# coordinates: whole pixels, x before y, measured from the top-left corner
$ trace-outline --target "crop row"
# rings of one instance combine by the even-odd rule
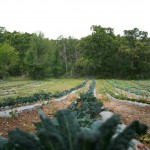
[[[88,91],[86,93],[82,93],[79,98],[68,107],[68,110],[72,112],[75,116],[74,116],[78,121],[81,127],[82,126],[88,126],[95,120],[96,116],[98,116],[101,111],[103,111],[103,107],[101,106],[103,106],[102,102],[98,102],[96,97],[94,97],[94,90],[96,82],[93,80],[89,87]]]
[[[39,115],[41,119],[41,122],[35,124],[36,130],[36,134],[26,132],[19,129],[16,129],[8,132],[8,140],[1,138],[0,141],[0,149],[3,150],[45,150],[49,149],[56,150],[121,150],[127,150],[129,147],[129,143],[136,133],[140,135],[141,134],[146,132],[147,126],[144,125],[136,121],[132,123],[121,132],[116,134],[118,124],[120,124],[120,120],[119,116],[115,115],[103,121],[98,118],[99,113],[104,110],[102,108],[103,104],[94,97],[93,93],[95,85],[95,81],[92,81],[88,91],[86,93],[82,93],[79,99],[75,100],[77,101],[71,105],[66,109],[58,111],[53,119],[47,117],[39,110]]]
[[[98,83],[101,85],[98,86],[99,90],[102,94],[107,96],[107,94],[108,94],[113,97],[120,100],[129,100],[135,102],[139,102],[143,103],[150,104],[150,102],[147,97],[139,96],[139,97],[135,95],[131,96],[124,92],[125,91],[120,90],[114,86],[114,85],[111,81],[107,80],[108,81],[104,80],[102,80]]]
[[[130,82],[132,86],[132,88],[134,88],[138,90],[142,90],[150,92],[150,84],[149,86],[145,86],[138,84],[134,82],[131,82],[130,80]]]
[[[9,98],[5,99],[1,102],[0,103],[0,107],[11,106],[13,106],[17,104],[23,104],[29,102],[27,103],[32,103],[37,101],[40,100],[45,100],[47,101],[53,98],[58,98],[63,96],[73,91],[83,87],[87,82],[88,81],[84,81],[84,82],[80,84],[75,87],[68,90],[65,90],[63,91],[55,94],[49,93],[40,92],[42,93],[36,93],[31,96],[21,97],[13,98]]]
[[[93,80],[89,87],[89,88],[86,93],[82,93],[79,98],[68,107],[68,110],[72,112],[74,115],[75,113],[76,118],[78,121],[81,127],[82,126],[90,126],[90,124],[92,124],[96,117],[96,115],[97,117],[102,110],[103,112],[103,103],[99,101],[96,100],[98,99],[94,96],[94,92],[95,84],[96,84],[95,80]]]
[[[132,82],[141,86],[146,87],[150,87],[150,80],[133,80]]]
[[[124,90],[128,92],[134,93],[134,94],[142,96],[146,96],[149,97],[150,95],[149,91],[148,90],[150,89],[146,88],[142,88],[142,86],[140,89],[138,85],[134,85],[130,83],[130,84],[124,81],[110,80],[108,80],[109,83],[113,85],[113,86],[122,90]]]

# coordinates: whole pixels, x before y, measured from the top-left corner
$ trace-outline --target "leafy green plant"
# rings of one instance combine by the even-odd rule
[[[102,110],[102,103],[98,102],[96,98],[93,93],[95,86],[94,80],[91,84],[87,93],[83,93],[80,97],[76,102],[71,104],[67,109],[57,111],[53,119],[51,119],[44,115],[40,109],[39,114],[41,122],[35,123],[36,130],[37,132],[35,134],[26,132],[19,129],[15,129],[8,132],[8,139],[0,138],[0,150],[60,150],[127,150],[130,146],[130,142],[136,135],[140,135],[145,134],[148,127],[146,125],[142,124],[137,121],[135,121],[125,128],[122,132],[118,132],[118,127],[120,123],[120,118],[118,115],[114,115],[106,120],[97,120],[96,117]]]
[[[18,111],[16,109],[11,111],[8,113],[12,116],[10,117],[17,117],[18,113]]]
[[[102,107],[103,105],[102,103],[97,101],[96,97],[95,97],[89,93],[85,94],[83,94],[85,93],[81,94],[80,98],[75,101],[77,102],[75,102],[68,107],[68,108],[75,116],[78,120],[81,126],[89,126],[95,119],[99,114],[102,110],[103,111]]]
[[[91,126],[87,128],[88,127],[80,127],[77,121],[68,110],[60,110],[55,114],[55,119],[51,119],[47,117],[39,110],[40,119],[41,117],[41,122],[35,124],[37,131],[35,134],[26,132],[19,129],[15,129],[11,131],[9,131],[8,136],[8,140],[0,138],[0,150],[45,150],[49,149],[56,150],[121,150],[128,150],[130,140],[135,137],[136,134],[140,135],[145,133],[147,129],[147,126],[142,124],[137,121],[133,122],[128,126],[120,133],[116,135],[116,130],[117,126],[120,122],[120,117],[115,115],[103,122],[93,122]]]
[[[21,97],[13,98],[9,98],[5,99],[1,102],[0,103],[0,107],[11,106],[12,106],[16,104],[21,104],[29,102],[29,103],[36,102],[39,100],[46,100],[46,101],[51,99],[52,98],[58,98],[63,96],[73,91],[83,87],[86,85],[87,81],[84,81],[84,82],[80,84],[75,87],[68,90],[65,90],[59,93],[55,94],[40,92],[42,93],[36,93],[31,96]]]
[[[100,102],[96,100],[98,99],[95,97],[94,96],[94,92],[93,94],[95,87],[96,83],[95,80],[93,80],[89,87],[89,88],[86,93],[83,93],[79,96],[81,97],[77,99],[76,102],[72,103],[68,108],[68,110],[70,110],[74,116],[78,121],[81,127],[82,126],[87,126],[87,127],[91,125],[96,119],[95,119],[99,114],[102,110],[103,112],[102,106],[104,105]]]

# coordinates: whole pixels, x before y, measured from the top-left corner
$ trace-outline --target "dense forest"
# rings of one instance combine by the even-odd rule
[[[3,79],[8,76],[16,76],[21,75],[30,77],[34,79],[41,79],[47,77],[58,77],[62,76],[71,77],[80,77],[85,76],[103,78],[111,78],[134,79],[145,79],[150,77],[150,39],[147,32],[141,31],[137,28],[130,30],[124,30],[124,35],[115,35],[113,28],[109,28],[93,25],[91,28],[91,34],[87,36],[80,39],[76,39],[72,37],[67,37],[60,36],[56,39],[51,39],[45,38],[43,32],[33,33],[23,33],[15,31],[11,32],[7,31],[4,27],[0,27],[0,78]]]

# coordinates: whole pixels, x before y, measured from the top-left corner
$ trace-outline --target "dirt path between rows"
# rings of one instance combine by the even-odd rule
[[[0,136],[5,137],[7,137],[7,132],[15,128],[20,128],[26,131],[33,132],[35,131],[35,128],[33,122],[39,122],[40,120],[38,113],[38,108],[35,108],[34,110],[22,112],[16,117],[12,117],[8,118],[0,117]],[[66,99],[65,99],[58,101],[52,100],[48,103],[45,105],[43,105],[41,109],[43,110],[44,114],[50,117],[50,118],[54,116],[55,112],[58,110],[67,108],[67,106],[71,104],[77,97],[77,95],[75,94],[68,94]]]
[[[131,123],[132,121],[137,120],[149,126],[149,128],[147,134],[142,137],[138,138],[138,140],[139,140],[143,143],[149,147],[150,147],[150,106],[144,106],[133,104],[126,102],[114,100],[108,100],[108,98],[107,97],[103,97],[100,93],[98,96],[98,98],[101,100],[103,100],[104,107],[105,107],[110,111],[121,116],[121,120],[123,124],[127,125]]]
[[[123,123],[127,125],[133,121],[136,120],[138,120],[143,123],[148,125],[150,128],[150,106],[139,106],[134,104],[124,103],[126,102],[114,101],[107,101],[103,102],[105,107],[109,109],[109,110],[113,112],[121,115],[121,119]],[[148,131],[150,134],[150,129]]]
[[[147,124],[150,128],[150,106],[139,106],[134,104],[130,104],[125,102],[115,101],[103,101],[105,107],[109,109],[109,110],[113,112],[121,115],[122,124],[123,123],[127,125],[133,121],[134,120],[138,120],[141,122]],[[37,111],[38,107],[34,110],[28,111],[20,113],[17,117],[5,118],[0,118],[0,136],[5,137],[7,137],[7,132],[17,127],[18,127],[26,131],[33,132],[35,131],[35,128],[33,122],[39,122],[40,120]],[[41,107],[45,115],[49,116],[50,118],[54,116],[55,112],[60,109],[64,109],[68,107],[77,97],[77,94],[73,93],[75,94],[68,94],[66,99],[59,101],[55,101],[53,100],[51,101],[47,104]],[[98,98],[101,99],[103,98],[98,96]],[[150,129],[148,131],[150,134]]]
[[[132,103],[128,103],[127,101],[121,100],[112,100],[111,97],[108,97],[103,95],[99,93],[97,96],[98,99],[103,102],[104,106],[105,107],[110,111],[116,114],[119,114],[121,117],[122,123],[126,124],[127,125],[131,123],[132,121],[137,120],[143,123],[148,125],[149,127],[150,128],[150,105],[145,106],[143,105],[139,105]],[[150,133],[150,129],[149,128],[148,132]]]

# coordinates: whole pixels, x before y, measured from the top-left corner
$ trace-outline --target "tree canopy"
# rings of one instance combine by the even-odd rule
[[[76,39],[72,37],[67,37],[60,36],[56,39],[51,39],[45,38],[43,32],[35,33],[22,33],[15,31],[11,32],[7,31],[4,27],[0,27],[0,78],[4,78],[7,75],[24,75],[32,77],[34,79],[40,79],[53,76],[57,77],[64,76],[68,77],[93,76],[104,78],[144,79],[150,77],[150,39],[148,36],[148,32],[144,31],[141,31],[137,28],[129,30],[124,30],[124,35],[115,35],[113,28],[94,25],[91,28],[91,34],[84,37],[80,39]]]

